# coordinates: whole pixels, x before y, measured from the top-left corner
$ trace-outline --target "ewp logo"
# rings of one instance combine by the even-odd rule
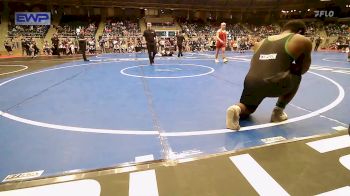
[[[16,12],[15,15],[15,24],[18,25],[50,25],[51,23],[51,13],[49,12]]]

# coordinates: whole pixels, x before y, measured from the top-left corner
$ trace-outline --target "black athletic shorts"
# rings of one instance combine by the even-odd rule
[[[290,73],[289,75],[277,81],[273,81],[264,79],[259,79],[247,76],[244,82],[244,88],[240,99],[240,103],[244,104],[251,113],[255,112],[255,111],[262,101],[267,97],[279,97],[289,93],[295,90],[299,85],[301,80],[301,76],[295,75]]]

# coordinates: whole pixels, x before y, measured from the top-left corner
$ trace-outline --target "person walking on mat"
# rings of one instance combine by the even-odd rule
[[[156,53],[157,55],[156,38],[156,34],[155,30],[151,29],[152,27],[152,25],[149,21],[147,24],[147,29],[144,31],[143,36],[145,37],[146,41],[147,48],[149,57],[150,64],[152,65],[154,64],[154,60]]]

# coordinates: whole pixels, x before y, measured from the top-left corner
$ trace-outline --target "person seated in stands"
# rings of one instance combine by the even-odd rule
[[[34,40],[31,47],[33,48],[33,52],[32,56],[33,54],[32,58],[33,58],[37,57],[40,51],[40,50],[37,46],[36,42]]]
[[[8,53],[8,55],[12,55],[12,45],[9,40],[7,40],[4,42],[4,46],[6,50]]]
[[[43,48],[43,51],[45,55],[51,55],[52,53],[51,48],[48,42],[49,41],[45,41]]]
[[[31,56],[30,47],[31,43],[30,39],[26,39],[25,42],[25,48],[26,54],[27,56]]]
[[[126,41],[124,40],[122,40],[121,43],[121,50],[123,53],[127,53],[128,52],[127,49]]]
[[[63,42],[61,41],[59,44],[58,50],[58,54],[61,55],[61,54],[65,54],[66,52]]]
[[[93,39],[89,39],[87,43],[88,47],[88,50],[90,54],[94,54],[96,49],[95,48],[95,41]]]
[[[99,46],[101,51],[101,53],[106,53],[105,46],[105,42],[106,42],[105,38],[104,38],[101,36],[100,35],[98,42],[99,42]]]
[[[117,53],[120,53],[120,46],[117,40],[115,38],[112,43],[113,43],[113,52],[115,53],[119,52]]]
[[[171,50],[169,49],[171,48],[166,47],[161,51],[161,55],[164,56],[172,56],[173,55],[173,51]]]
[[[74,42],[74,40],[71,40],[70,44],[69,48],[70,46],[70,51],[72,55],[76,54],[76,50],[75,47],[76,49]]]

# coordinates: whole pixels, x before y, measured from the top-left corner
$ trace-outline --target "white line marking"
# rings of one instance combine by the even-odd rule
[[[78,132],[96,133],[113,134],[135,135],[158,135],[158,131],[147,131],[127,130],[123,130],[103,129],[88,128],[80,127],[76,127],[60,125],[53,124],[35,121],[27,119],[26,119],[3,112],[4,113],[1,113],[2,116],[13,120],[27,124],[54,129],[60,130],[64,130]]]
[[[347,124],[332,118],[324,116],[325,115],[320,115],[321,118],[324,118],[331,121],[335,122],[339,124],[343,124],[341,125],[347,126]],[[309,112],[313,112],[305,108],[298,106],[295,105],[291,103],[289,105],[304,111]]]
[[[0,196],[28,196],[32,195],[39,196],[61,196],[65,195],[94,196],[99,196],[101,192],[101,187],[99,183],[95,180],[87,179],[89,180],[83,180],[67,182],[55,184],[40,186],[28,188],[12,190],[8,191],[0,192]]]
[[[9,119],[17,121],[23,123],[31,125],[53,129],[80,132],[96,133],[113,134],[138,135],[159,135],[158,131],[146,131],[124,130],[101,129],[78,127],[59,125],[41,122],[27,119],[16,116],[5,112],[0,110],[0,115]],[[345,94],[344,90],[340,84],[331,79],[327,77],[313,72],[308,72],[315,75],[316,75],[329,81],[335,85],[338,89],[339,93],[337,98],[333,102],[326,106],[320,109],[305,115],[297,117],[278,123],[269,123],[257,125],[242,127],[240,131],[245,131],[254,129],[258,129],[276,126],[299,121],[314,117],[331,109],[337,106],[344,98]],[[232,131],[228,129],[220,129],[216,130],[196,131],[176,132],[160,133],[161,136],[172,137],[187,136],[206,135],[215,134],[232,133]],[[0,83],[0,87],[8,83],[21,78],[32,75],[36,74],[43,73],[50,71],[63,69],[88,65],[110,63],[112,62],[100,62],[98,63],[93,63],[73,65],[63,67],[59,67],[40,71],[27,74],[17,77],[13,78],[2,83]]]
[[[45,61],[60,61],[75,60],[81,60],[81,57],[77,56],[77,57],[61,58],[56,58],[40,59],[32,59],[31,57],[27,57],[27,60],[18,60],[12,61],[12,60],[8,62],[14,63],[18,63],[27,62],[31,60],[36,62]]]
[[[248,59],[240,58],[230,57],[226,57],[229,59],[234,60],[240,62],[249,62],[252,60]]]
[[[150,155],[147,155],[135,157],[135,162],[138,163],[142,162],[153,161],[154,159],[154,158],[153,154],[148,154]]]
[[[343,126],[338,126],[337,127],[333,127],[331,128],[337,131],[340,131],[347,130],[347,128]]]
[[[129,196],[157,196],[159,195],[158,190],[156,176],[155,170],[149,170],[145,171],[130,173],[129,186]]]
[[[187,66],[194,66],[207,68],[209,71],[205,73],[201,74],[192,75],[174,76],[145,76],[139,75],[129,74],[125,72],[126,70],[135,68],[144,67],[150,67],[150,65],[141,65],[128,67],[121,70],[120,73],[127,76],[140,78],[157,79],[172,79],[189,78],[198,77],[208,75],[214,72],[216,70],[212,68],[207,66],[202,65],[190,64],[178,64],[176,65]],[[170,65],[168,64],[157,64],[153,66]]]
[[[329,78],[319,74],[312,72],[308,72],[323,78],[329,81],[335,85],[338,89],[339,93],[338,96],[333,102],[326,106],[320,109],[304,115],[297,117],[289,119],[289,120],[277,123],[269,123],[263,124],[244,127],[241,128],[240,131],[245,131],[254,129],[258,129],[276,126],[299,121],[314,117],[319,115],[335,107],[340,103],[341,103],[344,98],[345,94],[345,92],[342,86],[333,80]],[[179,136],[186,136],[205,135],[216,134],[225,133],[229,133],[233,131],[226,129],[219,129],[217,130],[197,131],[179,132],[175,132],[161,133],[162,136],[174,137]]]
[[[339,188],[331,191],[316,195],[317,196],[349,196],[350,194],[350,186],[344,186],[346,187]]]
[[[244,155],[239,155],[230,157],[230,158],[233,163],[239,170],[242,174],[253,187],[259,195],[264,195],[268,196],[273,195],[278,195],[280,196],[289,195],[267,172],[248,154],[242,154]]]
[[[102,60],[98,60],[97,60],[92,59],[88,61],[92,62],[102,62]]]
[[[343,63],[344,61],[344,63],[348,61],[345,59],[343,60],[345,61],[332,60],[333,59],[324,58],[321,60],[329,62],[333,62],[340,63],[338,62]]]
[[[344,67],[330,66],[317,65],[313,65],[310,67],[319,68],[324,68],[339,69],[346,69],[344,70],[350,69],[349,67]]]
[[[339,158],[339,162],[346,168],[349,170],[350,170],[350,155],[347,155],[343,156]]]
[[[320,71],[333,71],[335,69],[327,68],[313,68]]]
[[[21,69],[9,72],[4,73],[0,73],[0,77],[2,75],[6,75],[18,72],[23,71],[29,68],[27,67],[29,66],[21,65],[0,65],[0,66],[13,67],[23,67]]]
[[[348,135],[342,135],[344,136],[339,136],[331,138],[324,139],[316,141],[305,143],[309,146],[315,150],[321,153],[324,153],[340,149],[350,147],[350,136]]]
[[[339,70],[335,70],[331,72],[337,73],[350,74],[350,71]]]

